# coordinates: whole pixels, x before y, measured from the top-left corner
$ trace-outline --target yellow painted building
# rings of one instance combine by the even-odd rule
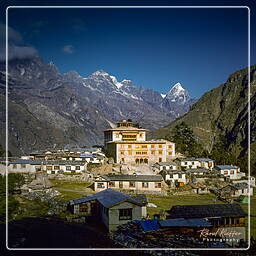
[[[123,121],[117,123],[117,127],[104,131],[104,136],[105,148],[107,151],[109,156],[113,157],[116,163],[142,164],[146,164],[158,162],[165,162],[174,159],[175,155],[175,144],[166,140],[156,140],[146,141],[146,129],[139,128],[134,126],[130,121],[123,120]]]

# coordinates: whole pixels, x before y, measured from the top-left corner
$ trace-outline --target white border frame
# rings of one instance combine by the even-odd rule
[[[6,207],[6,248],[11,251],[33,251],[35,250],[42,251],[69,250],[80,250],[89,251],[93,250],[98,251],[106,250],[121,251],[129,251],[134,250],[138,251],[165,250],[169,250],[180,251],[184,250],[189,251],[197,251],[201,250],[220,251],[232,250],[237,251],[244,251],[250,249],[250,230],[251,228],[250,211],[251,206],[250,193],[248,193],[249,200],[248,209],[248,248],[183,248],[9,248],[8,245],[8,170],[7,166],[8,156],[8,46],[8,9],[31,8],[61,8],[90,8],[97,9],[110,8],[121,9],[125,8],[136,9],[156,9],[173,8],[186,9],[191,8],[204,9],[208,8],[225,9],[247,9],[248,11],[248,64],[248,183],[250,186],[250,113],[250,59],[250,51],[251,47],[250,43],[250,8],[247,6],[8,6],[6,9],[6,143]]]

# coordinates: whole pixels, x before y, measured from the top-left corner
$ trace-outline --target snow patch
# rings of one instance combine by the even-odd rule
[[[166,94],[163,94],[161,93],[162,98],[165,98],[166,96]]]
[[[117,81],[116,77],[114,76],[110,76],[111,79],[115,86],[119,89],[123,86],[123,84]]]
[[[25,70],[26,69],[22,68],[20,70],[20,74],[22,77],[25,73]]]
[[[117,126],[115,124],[110,121],[106,119],[106,120],[109,124],[111,127],[111,128],[115,128]]]

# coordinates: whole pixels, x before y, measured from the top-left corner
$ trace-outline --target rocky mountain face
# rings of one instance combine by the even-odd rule
[[[31,59],[15,60],[9,61],[8,78],[8,108],[9,128],[8,133],[9,149],[13,154],[26,153],[38,149],[63,146],[67,144],[84,145],[103,144],[103,130],[112,127],[116,121],[128,118],[140,123],[144,127],[150,129],[156,129],[165,125],[187,111],[188,107],[185,103],[189,98],[188,94],[182,104],[178,103],[180,111],[175,112],[174,101],[172,101],[172,107],[162,103],[165,101],[159,92],[153,90],[135,86],[130,80],[117,81],[115,77],[102,70],[98,70],[87,77],[82,77],[75,71],[70,71],[64,74],[60,74],[56,66],[52,63],[45,64],[38,56]],[[5,84],[6,76],[4,63],[0,63],[0,93],[1,103],[0,121],[1,133],[0,144],[5,145]]]
[[[226,150],[232,152],[238,157],[246,157],[248,154],[248,140],[249,136],[248,115],[248,101],[250,97],[250,126],[251,158],[252,164],[255,165],[256,161],[256,76],[256,64],[250,68],[250,95],[248,96],[249,87],[248,84],[248,69],[242,69],[230,75],[226,82],[220,86],[204,94],[192,107],[190,111],[163,128],[153,131],[151,135],[152,138],[161,138],[172,134],[173,128],[178,124],[184,122],[193,129],[194,132],[202,146],[210,152],[216,144],[221,138],[225,138]]]

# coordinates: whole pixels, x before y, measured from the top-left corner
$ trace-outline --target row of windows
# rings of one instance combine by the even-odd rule
[[[155,148],[156,145],[142,145],[133,144],[134,145],[127,145],[128,147],[128,149],[130,149],[134,147],[132,146],[135,145],[136,150],[137,149],[141,148],[142,149],[149,149],[147,148],[155,149],[156,147]],[[161,145],[157,145],[158,146],[158,148],[161,148],[162,150],[163,146],[164,145],[159,144]],[[125,145],[121,144],[120,148],[126,148]]]
[[[130,181],[129,184],[129,188],[135,188],[135,183],[134,181]],[[143,188],[147,188],[149,187],[149,183],[147,182],[142,182],[142,186]],[[114,181],[110,181],[109,183],[109,187],[116,187],[116,185]],[[155,182],[155,188],[161,188],[161,182]],[[119,188],[123,188],[123,183],[121,180],[118,185],[119,185]]]
[[[136,150],[135,155],[146,155],[149,153],[146,151],[137,151]],[[161,155],[162,153],[163,155],[163,151],[161,150],[157,151],[159,152],[155,151],[151,151],[151,154],[153,155],[157,154],[156,153]],[[121,153],[119,154],[124,155],[126,151],[123,150],[119,152]],[[128,155],[132,155],[132,151],[127,151],[128,153]],[[172,152],[167,153],[170,155],[172,155]]]
[[[49,170],[54,170],[52,169],[56,170],[60,170],[60,166],[46,166],[46,169]],[[80,166],[75,166],[75,170],[80,170],[81,169]],[[71,166],[66,166],[66,170],[71,170]]]

